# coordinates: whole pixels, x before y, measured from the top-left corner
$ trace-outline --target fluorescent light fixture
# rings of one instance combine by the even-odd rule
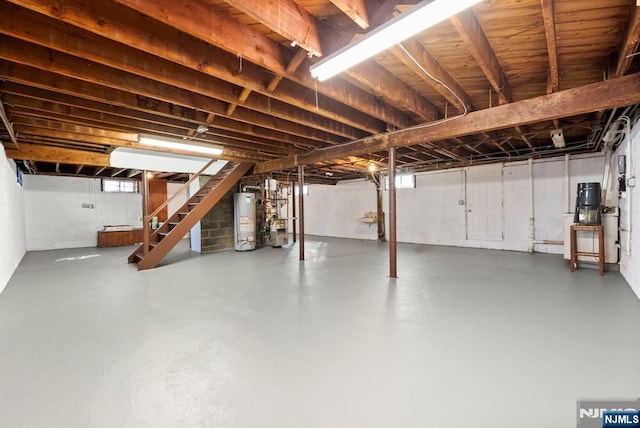
[[[204,145],[192,143],[184,143],[165,138],[153,136],[147,136],[139,135],[139,143],[147,146],[164,149],[169,149],[216,156],[223,154],[223,149],[219,147],[210,145]]]
[[[418,4],[407,11],[395,17],[367,34],[363,37],[344,47],[310,67],[311,75],[321,81],[325,80],[379,53],[472,6],[482,0],[436,0],[432,1],[426,0]]]

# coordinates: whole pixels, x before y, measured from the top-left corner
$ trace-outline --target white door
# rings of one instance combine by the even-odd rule
[[[466,185],[467,197],[467,240],[503,241],[503,195],[502,164],[496,164],[467,168],[467,181]]]

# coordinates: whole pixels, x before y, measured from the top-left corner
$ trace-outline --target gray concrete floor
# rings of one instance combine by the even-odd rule
[[[0,426],[120,427],[131,426],[238,426],[275,427],[344,426],[499,427],[575,427],[577,398],[640,397],[640,303],[618,273],[609,271],[603,278],[591,269],[571,273],[561,256],[413,245],[399,245],[399,280],[389,280],[386,244],[327,238],[307,239],[307,262],[299,263],[297,247],[238,253],[192,254],[183,246],[173,252],[167,265],[141,273],[125,261],[131,248],[102,249],[92,248],[28,253],[0,298]]]

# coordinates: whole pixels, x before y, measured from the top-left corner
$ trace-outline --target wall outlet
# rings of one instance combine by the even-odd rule
[[[463,206],[465,205],[465,201],[461,199],[461,200],[458,201],[458,205]]]
[[[93,209],[94,207],[95,206],[91,203],[82,203],[82,208]]]

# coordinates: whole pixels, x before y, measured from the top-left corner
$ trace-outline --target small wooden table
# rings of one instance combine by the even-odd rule
[[[599,263],[599,274],[604,276],[605,260],[604,230],[602,225],[588,225],[572,224],[570,227],[570,269],[573,273],[578,267],[578,256],[588,256],[597,258]],[[578,251],[577,244],[577,231],[593,231],[598,233],[598,252],[584,252]]]

